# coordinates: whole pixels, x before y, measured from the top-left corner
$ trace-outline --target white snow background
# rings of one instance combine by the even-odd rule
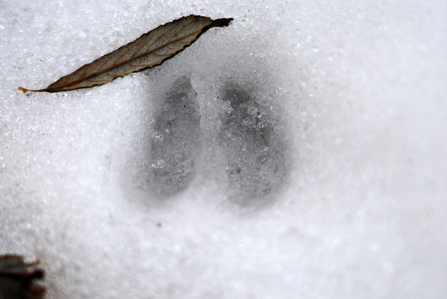
[[[30,261],[38,258],[46,272],[47,298],[447,298],[447,3],[443,1],[172,1],[122,0],[100,1],[74,0],[0,0],[0,254],[21,253]],[[158,26],[190,14],[235,19],[229,27],[211,29],[185,51],[153,70],[133,74],[99,87],[69,92],[23,94],[17,87],[39,89]],[[153,188],[176,189],[177,178],[154,187],[149,178],[155,124],[164,101],[177,91],[178,80],[186,80],[186,92],[181,96],[196,102],[195,111],[200,116],[198,155],[185,158],[191,163],[184,189],[161,197]],[[226,143],[221,140],[230,128],[225,126],[225,113],[231,114],[229,96],[248,97],[258,104],[273,140],[272,147],[258,148],[256,137]],[[232,162],[244,164],[233,180],[229,174]],[[261,150],[267,160],[266,169],[255,167]],[[261,194],[258,189],[271,183],[272,188]],[[166,153],[183,150],[165,147]],[[184,144],[191,138],[186,129]]]

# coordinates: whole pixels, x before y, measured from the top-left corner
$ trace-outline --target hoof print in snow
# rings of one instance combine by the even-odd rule
[[[195,176],[195,167],[197,155],[201,144],[200,115],[194,92],[189,78],[182,77],[175,81],[168,94],[155,121],[150,150],[150,171],[149,180],[152,190],[155,194],[168,196],[173,195],[187,188]]]
[[[245,89],[234,83],[228,83],[221,92],[221,99],[229,104],[227,110],[221,115],[222,126],[219,135],[220,143],[224,150],[226,161],[226,172],[230,186],[241,199],[241,204],[250,204],[250,199],[264,197],[280,187],[285,175],[284,151],[280,136],[275,128],[276,124],[270,117],[268,110],[264,107]]]

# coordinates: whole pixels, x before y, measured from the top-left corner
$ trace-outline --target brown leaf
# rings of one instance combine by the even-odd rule
[[[42,299],[45,292],[45,287],[33,283],[33,279],[42,279],[44,275],[43,271],[39,269],[28,269],[35,266],[40,262],[26,264],[23,259],[23,256],[15,255],[4,255],[0,257],[0,298],[13,299]]]
[[[194,42],[199,36],[212,27],[217,27],[228,26],[233,19],[221,19],[213,20],[207,17],[191,15],[179,19],[161,26],[143,35],[134,41],[110,53],[105,55],[90,63],[83,66],[74,72],[61,78],[44,89],[38,90],[30,90],[36,92],[55,92],[71,90],[105,84],[113,80],[118,77],[122,77],[129,74],[159,65],[167,59],[172,57]],[[24,93],[29,90],[19,87]]]

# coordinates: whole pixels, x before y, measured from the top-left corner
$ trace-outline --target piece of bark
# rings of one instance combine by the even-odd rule
[[[31,263],[25,263],[23,256],[17,255],[4,255],[0,257],[0,299],[44,299],[45,287],[33,283],[35,279],[43,279],[45,273],[40,269],[35,269],[35,266],[40,262],[38,261]]]
[[[215,27],[228,26],[233,19],[219,19],[213,20],[207,17],[191,15],[171,22],[161,26],[143,35],[134,41],[110,53],[105,55],[90,63],[83,66],[74,72],[61,78],[44,89],[36,90],[30,90],[34,92],[54,92],[65,91],[105,84],[113,80],[118,77],[122,77],[132,73],[159,65],[164,61],[172,57],[197,40],[198,37],[209,29]],[[22,87],[18,88],[24,92],[29,91]]]

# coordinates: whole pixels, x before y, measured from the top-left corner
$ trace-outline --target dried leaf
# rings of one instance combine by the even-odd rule
[[[39,269],[28,269],[35,266],[40,262],[38,262],[27,264],[24,261],[23,256],[17,255],[4,255],[0,257],[0,298],[11,299],[42,299],[45,292],[45,287],[33,283],[33,279],[42,279],[44,275],[43,271]]]
[[[212,27],[217,27],[228,26],[232,19],[221,19],[213,20],[207,17],[191,15],[179,19],[161,26],[143,35],[134,41],[90,63],[83,66],[74,72],[61,78],[44,89],[38,90],[30,90],[36,92],[55,92],[71,90],[105,84],[113,80],[118,77],[122,77],[129,74],[159,65],[167,59],[172,57],[194,42],[199,36]],[[19,87],[24,93],[29,90]]]

